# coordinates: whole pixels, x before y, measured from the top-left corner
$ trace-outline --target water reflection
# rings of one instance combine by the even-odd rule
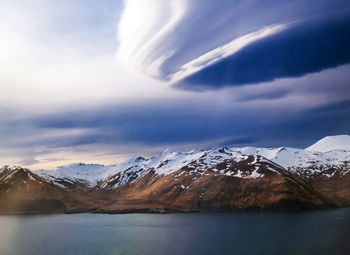
[[[0,216],[0,254],[129,254],[250,254],[350,254],[350,244],[346,241],[350,233],[350,209],[337,209],[339,210],[317,211],[290,213],[228,213],[206,214],[168,214],[164,215],[154,214],[102,215],[87,214],[65,215],[17,216]]]

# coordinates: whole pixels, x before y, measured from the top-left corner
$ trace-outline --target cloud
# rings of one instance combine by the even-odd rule
[[[133,66],[154,77],[159,76],[158,69],[163,63],[175,53],[174,51],[162,51],[164,41],[179,23],[185,15],[186,11],[187,0],[166,1],[158,0],[141,1],[135,0],[126,0],[125,7],[118,28],[118,35],[120,43],[119,48],[119,57],[124,60],[124,64]],[[155,48],[163,52],[154,52]],[[142,66],[138,64],[142,61]]]
[[[174,74],[170,75],[170,82],[175,82],[183,79],[208,67],[213,65],[223,59],[238,52],[249,45],[262,39],[273,35],[279,33],[287,28],[289,26],[286,24],[279,24],[266,27],[259,30],[240,37],[226,44],[206,53],[203,55],[181,66],[180,70]]]
[[[62,135],[59,139],[55,140],[45,138],[42,143],[54,148],[80,148],[80,146],[89,146],[91,151],[97,146],[103,151],[109,150],[110,147],[124,148],[124,153],[134,154],[142,148],[143,154],[147,154],[154,149],[174,146],[180,149],[189,148],[196,148],[229,144],[237,146],[248,145],[277,146],[287,145],[299,147],[306,146],[308,141],[315,136],[322,136],[339,132],[344,133],[350,133],[349,125],[342,125],[341,119],[350,114],[348,101],[301,110],[295,109],[286,110],[289,105],[276,100],[274,108],[280,108],[272,111],[268,107],[257,104],[252,110],[252,106],[240,106],[236,104],[227,105],[228,109],[223,109],[218,106],[211,105],[211,110],[204,111],[200,104],[196,107],[188,106],[168,105],[164,102],[157,107],[143,104],[129,108],[125,111],[114,110],[109,107],[99,109],[93,114],[89,112],[79,112],[73,115],[67,114],[53,118],[45,116],[35,122],[36,129],[41,130],[59,129],[64,130],[78,130],[84,127],[95,131],[75,135],[71,137]],[[80,119],[75,119],[78,114]]]
[[[150,1],[146,4],[136,5],[135,0],[125,0],[125,8],[118,27],[120,44],[118,55],[130,69],[141,72],[161,80],[176,82],[186,88],[197,88],[198,84],[214,88],[226,85],[238,85],[263,82],[285,77],[296,77],[344,64],[349,62],[346,45],[350,42],[348,36],[350,7],[342,0],[331,1],[327,0],[297,1],[282,2],[277,0],[263,1],[246,1],[240,0],[236,1],[222,0],[215,1],[203,0],[160,1],[156,0]],[[341,51],[346,51],[344,56],[339,55]]]
[[[350,64],[320,73],[308,75],[301,78],[284,79],[260,85],[243,86],[191,94],[187,97],[143,100],[127,104],[119,103],[107,104],[92,108],[87,107],[27,116],[10,116],[0,121],[0,138],[2,142],[0,146],[0,163],[3,158],[19,163],[24,158],[29,164],[31,159],[39,161],[30,167],[34,168],[49,167],[77,161],[97,162],[106,164],[115,163],[132,155],[153,156],[167,147],[175,147],[182,150],[213,147],[221,145],[244,146],[282,146],[305,147],[322,136],[340,133],[350,133],[346,120],[350,113],[349,102],[350,96],[348,84],[349,76],[343,74],[350,72]],[[11,159],[8,155],[16,155],[17,159]],[[47,160],[54,157],[59,160]]]
[[[24,165],[28,166],[36,164],[40,162],[41,161],[31,158],[27,158],[20,161],[21,166],[22,165]]]
[[[224,86],[236,78],[228,77],[224,70],[214,69],[220,76],[216,85],[209,78],[207,85],[204,79],[211,69],[229,59],[249,56],[254,59],[275,47],[277,53],[271,52],[271,61],[252,63],[251,67],[255,68],[260,64],[278,65],[278,55],[283,56],[279,43],[291,38],[300,38],[301,30],[313,36],[311,42],[315,44],[315,38],[320,38],[325,43],[340,42],[342,24],[347,28],[347,23],[333,22],[339,10],[347,11],[349,7],[345,1],[311,0],[280,1],[276,0],[191,0],[147,1],[125,0],[125,7],[118,28],[118,43],[115,37],[116,15],[122,11],[114,8],[114,4],[121,2],[106,0],[101,1],[35,0],[28,2],[15,0],[0,2],[0,13],[8,23],[1,23],[0,60],[0,164],[26,164],[33,168],[50,168],[54,166],[78,161],[108,163],[116,163],[134,154],[151,156],[170,146],[185,150],[229,144],[240,146],[249,145],[278,146],[285,145],[301,147],[309,144],[309,137],[329,135],[338,132],[347,133],[349,125],[341,125],[341,119],[350,114],[346,103],[350,100],[349,81],[350,64],[336,67],[328,60],[320,63],[322,72],[310,74],[305,66],[300,67],[302,75],[286,74],[271,76],[267,67],[261,68],[262,75],[252,75],[254,84],[241,83],[237,86]],[[192,88],[200,91],[177,90],[165,82],[144,77],[144,73],[160,80],[166,80],[179,71],[186,71],[181,77]],[[246,80],[251,66],[243,65],[239,72]],[[314,35],[318,31],[323,35],[327,30],[334,40]],[[319,24],[310,22],[315,20],[325,20]],[[124,67],[129,67],[132,72],[125,72]],[[119,49],[115,62],[115,52],[118,45]],[[297,42],[305,42],[307,35]],[[298,67],[287,71],[299,71]],[[198,75],[198,80],[189,80]]]
[[[166,96],[175,97],[184,93],[173,92],[164,83],[139,75],[132,74],[126,71],[119,61],[114,57],[117,46],[116,30],[115,26],[121,11],[121,2],[106,0],[93,0],[89,1],[79,0],[74,1],[66,0],[36,0],[30,1],[14,0],[12,1],[0,1],[0,14],[5,22],[0,22],[0,30],[2,37],[0,41],[0,109],[6,109],[17,114],[35,115],[36,113],[60,111],[89,106],[93,107],[112,102],[122,102],[126,103],[139,100]],[[157,95],[152,91],[157,90]]]
[[[265,82],[286,77],[296,77],[345,64],[350,62],[350,52],[349,48],[350,40],[350,14],[345,16],[322,20],[317,19],[310,22],[297,23],[289,29],[284,30],[279,33],[255,42],[228,57],[201,70],[186,78],[183,82],[177,85],[184,87],[205,86],[210,87],[235,86]]]

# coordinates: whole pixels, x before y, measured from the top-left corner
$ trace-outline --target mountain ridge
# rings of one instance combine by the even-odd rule
[[[6,166],[0,169],[0,213],[81,212],[105,212],[112,213],[123,212],[210,211],[260,209],[278,209],[325,208],[337,206],[350,206],[350,151],[342,150],[332,150],[321,152],[284,147],[274,148],[262,148],[252,147],[234,148],[221,147],[209,150],[195,150],[185,153],[174,149],[167,149],[156,157],[146,158],[135,156],[119,164],[106,166],[98,164],[77,163],[59,167],[54,170],[43,170],[31,171],[25,168],[10,166]]]
[[[320,152],[286,147],[269,148],[249,147],[237,148],[219,147],[214,149],[202,150],[194,150],[187,152],[181,152],[175,149],[169,148],[165,150],[156,157],[146,158],[138,156],[134,156],[127,160],[119,164],[108,165],[77,163],[70,164],[65,166],[61,166],[53,170],[39,170],[33,171],[42,174],[53,175],[57,173],[57,177],[81,179],[96,185],[97,181],[104,179],[118,172],[137,165],[140,167],[155,168],[158,174],[168,174],[193,161],[198,159],[205,154],[214,154],[220,151],[224,152],[226,150],[237,158],[252,155],[260,155],[292,171],[296,169],[308,168],[309,166],[337,165],[350,160],[349,153],[344,153],[336,150],[324,152]],[[93,170],[101,169],[101,173],[91,172],[87,172],[88,169]],[[225,158],[228,154],[223,153],[220,157]],[[79,169],[83,170],[79,176]],[[209,155],[209,157],[215,157],[215,155]],[[86,176],[90,174],[95,176]],[[148,164],[146,167],[145,162]]]

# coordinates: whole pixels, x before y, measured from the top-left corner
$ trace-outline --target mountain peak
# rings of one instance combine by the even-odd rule
[[[337,135],[335,136],[327,136],[321,139],[314,144],[307,148],[306,149],[306,150],[311,151],[316,151],[325,152],[335,150],[350,150],[350,135]]]
[[[20,166],[10,165],[6,165],[0,168],[0,173],[4,171],[8,171],[21,170],[29,170],[27,169],[26,169]]]
[[[127,162],[132,163],[136,163],[141,162],[145,160],[146,159],[140,156],[133,156],[127,160]]]

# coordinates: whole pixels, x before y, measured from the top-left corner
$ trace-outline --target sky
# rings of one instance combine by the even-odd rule
[[[76,162],[111,164],[120,162],[134,155],[153,156],[170,147],[185,151],[222,146],[307,147],[324,136],[350,133],[350,0],[296,0],[292,1],[270,0],[65,0],[1,0],[0,5],[0,164],[20,165],[34,169],[50,168]]]

